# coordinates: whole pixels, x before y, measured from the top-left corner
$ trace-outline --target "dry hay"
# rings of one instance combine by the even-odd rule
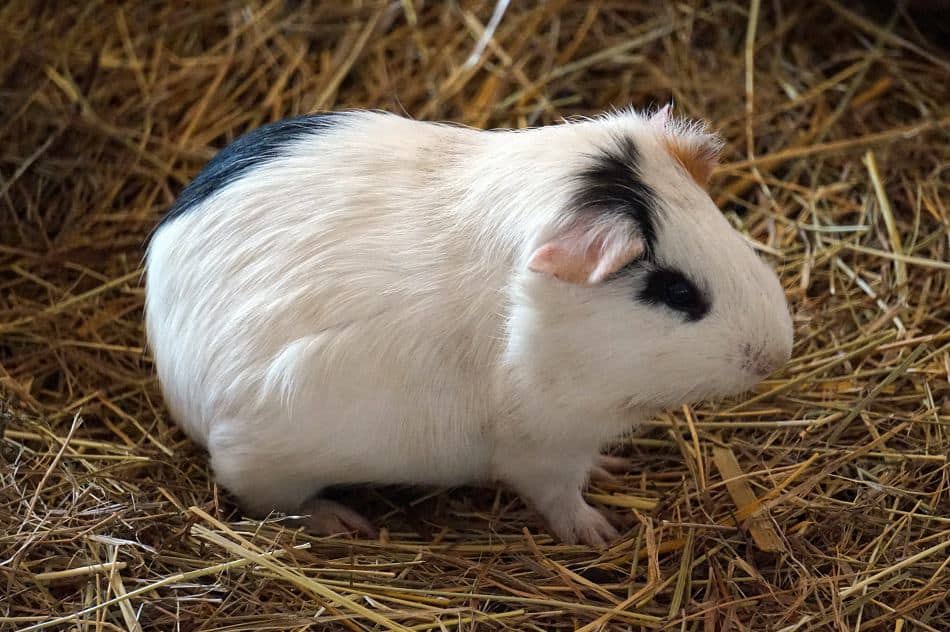
[[[950,576],[948,191],[950,82],[945,14],[887,8],[874,13],[836,3],[680,3],[659,9],[647,1],[511,3],[481,58],[466,67],[494,5],[369,0],[350,4],[330,2],[205,3],[9,2],[0,8],[0,385],[4,402],[0,507],[0,629],[203,630],[459,629],[906,630],[950,630]],[[143,240],[183,184],[234,134],[275,118],[320,108],[368,106],[484,126],[525,126],[614,106],[660,104],[672,97],[680,114],[709,117],[727,138],[726,162],[712,182],[723,209],[779,268],[796,314],[795,360],[751,397],[678,410],[657,420],[650,432],[617,448],[635,458],[635,468],[619,482],[593,488],[592,500],[625,512],[631,524],[623,540],[605,552],[555,544],[517,498],[494,490],[365,490],[359,503],[386,532],[380,542],[311,538],[280,523],[243,521],[229,498],[212,485],[204,456],[167,420],[142,340],[140,268]]]

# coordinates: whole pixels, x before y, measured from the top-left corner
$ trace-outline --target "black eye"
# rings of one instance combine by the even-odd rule
[[[680,272],[668,269],[657,269],[649,273],[644,287],[640,295],[640,299],[648,303],[661,304],[687,315],[688,319],[693,321],[701,319],[709,310],[708,302],[699,289]]]
[[[665,289],[665,300],[666,304],[675,309],[685,309],[696,303],[696,298],[693,287],[689,283],[682,279],[677,279],[668,284]]]

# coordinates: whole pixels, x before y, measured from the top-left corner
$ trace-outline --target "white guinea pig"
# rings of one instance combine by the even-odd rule
[[[785,296],[775,274],[728,223],[703,189],[720,145],[698,125],[671,120],[666,107],[651,116],[629,111],[522,131],[483,131],[362,111],[307,116],[266,125],[240,138],[217,155],[184,191],[154,234],[147,252],[147,332],[164,395],[174,420],[209,450],[216,479],[257,516],[274,510],[309,515],[309,528],[322,533],[353,530],[372,535],[372,526],[353,509],[318,496],[326,486],[357,483],[450,485],[496,481],[508,484],[539,511],[562,541],[600,545],[618,536],[613,526],[581,495],[588,478],[603,462],[599,449],[650,415],[693,400],[742,392],[787,361],[792,347],[792,327]]]

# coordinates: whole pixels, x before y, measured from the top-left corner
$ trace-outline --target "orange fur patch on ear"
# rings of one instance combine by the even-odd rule
[[[681,136],[669,134],[663,139],[666,149],[670,154],[700,186],[706,188],[713,171],[718,162],[719,144],[715,137],[706,135],[688,136]]]

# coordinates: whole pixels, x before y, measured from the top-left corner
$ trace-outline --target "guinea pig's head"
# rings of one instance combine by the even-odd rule
[[[789,361],[794,334],[785,295],[775,272],[757,256],[749,242],[729,224],[705,189],[721,143],[697,125],[670,120],[666,107],[651,117],[629,112],[566,126],[580,149],[579,167],[567,184],[570,190],[563,216],[531,245],[522,288],[531,306],[526,340],[543,372],[542,382],[555,391],[582,385],[593,404],[657,409],[744,392]]]

